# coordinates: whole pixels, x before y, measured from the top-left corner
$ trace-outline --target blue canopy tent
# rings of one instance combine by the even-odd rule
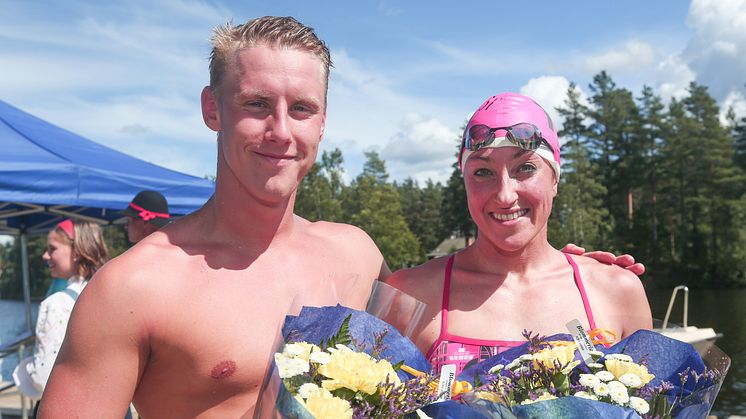
[[[24,112],[0,100],[0,234],[18,235],[21,240],[24,292],[27,310],[27,326],[30,330],[30,295],[26,246],[27,234],[45,233],[63,218],[73,216],[108,224],[122,218],[121,211],[126,207],[137,192],[147,189],[161,192],[168,200],[171,214],[182,215],[194,211],[207,201],[214,191],[214,182],[164,168],[103,146]]]

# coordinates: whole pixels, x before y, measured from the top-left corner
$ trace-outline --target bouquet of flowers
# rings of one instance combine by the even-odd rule
[[[463,397],[464,403],[492,417],[651,417],[703,418],[707,416],[730,363],[730,359],[712,345],[707,350],[703,359],[693,346],[650,331],[640,330],[608,349],[598,346],[582,356],[577,345],[569,335],[557,335],[547,338],[525,332],[526,343],[464,370],[459,378],[474,380],[477,390]]]
[[[431,376],[431,366],[412,342],[395,328],[371,314],[338,305],[319,307],[303,306],[297,314],[286,316],[257,406],[255,417],[328,418],[387,418],[404,417],[429,404],[437,397],[437,380]],[[423,311],[422,303],[392,287],[380,285],[374,289],[368,309],[402,324],[415,323]]]

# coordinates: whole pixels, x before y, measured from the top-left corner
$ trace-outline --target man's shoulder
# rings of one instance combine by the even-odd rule
[[[306,234],[315,239],[321,241],[328,241],[345,245],[354,244],[352,242],[373,244],[372,240],[366,232],[358,227],[349,224],[323,221],[318,221],[314,222],[308,222],[305,226]]]

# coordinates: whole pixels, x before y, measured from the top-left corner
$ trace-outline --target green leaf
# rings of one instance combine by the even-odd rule
[[[350,334],[349,328],[349,324],[351,319],[352,314],[348,314],[340,326],[340,327],[336,333],[328,338],[327,340],[322,342],[322,347],[327,348],[336,346],[337,344],[348,345],[352,342],[352,338]]]

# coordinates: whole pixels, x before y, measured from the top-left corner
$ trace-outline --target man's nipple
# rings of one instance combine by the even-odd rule
[[[237,368],[235,362],[231,360],[226,360],[217,364],[212,370],[210,375],[214,379],[219,380],[227,378],[234,374]]]

